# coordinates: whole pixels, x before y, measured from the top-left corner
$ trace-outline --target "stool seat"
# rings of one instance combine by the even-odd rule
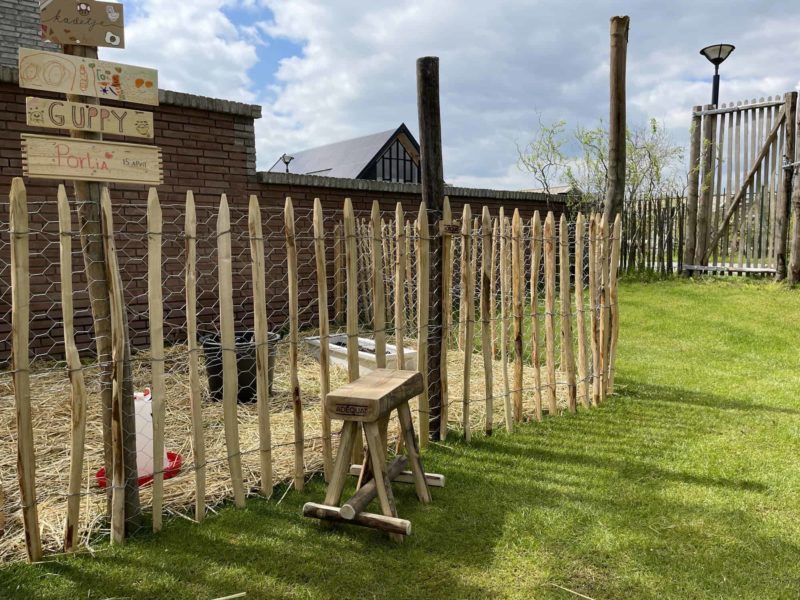
[[[326,398],[325,407],[327,415],[332,419],[363,422],[373,422],[387,415],[401,404],[422,393],[424,386],[422,374],[416,371],[388,369],[376,369],[370,373],[329,393]]]

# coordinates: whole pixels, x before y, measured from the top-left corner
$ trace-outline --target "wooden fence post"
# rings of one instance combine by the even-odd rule
[[[442,311],[441,362],[440,368],[441,376],[441,395],[440,440],[444,440],[447,434],[449,411],[448,355],[450,335],[452,323],[452,234],[449,229],[452,223],[452,214],[449,199],[446,195],[444,199],[441,225],[442,245]]]
[[[621,224],[619,214],[614,224],[609,276],[609,293],[608,293],[610,308],[610,336],[608,354],[608,368],[607,372],[608,388],[608,394],[613,394],[614,388],[615,365],[616,351],[619,333],[618,280],[617,282],[620,254]]]
[[[793,168],[783,168],[781,157],[777,157],[782,179],[780,186],[780,192],[777,203],[776,212],[775,238],[774,242],[776,263],[776,280],[782,280],[787,277],[787,241],[793,180]],[[795,162],[795,151],[797,100],[798,96],[797,92],[790,92],[785,95],[785,155],[790,163]]]
[[[607,396],[608,384],[607,374],[608,364],[608,355],[610,331],[609,266],[610,261],[609,248],[610,241],[608,220],[604,213],[600,223],[599,245],[600,249],[600,271],[599,275],[600,289],[600,314],[599,329],[600,351],[600,403],[604,402]]]
[[[189,398],[192,427],[192,449],[195,473],[195,520],[202,522],[205,516],[205,501],[206,469],[199,373],[199,352],[197,336],[196,267],[196,235],[197,220],[193,193],[190,189],[186,194],[185,237],[186,265],[185,283],[188,355],[189,361]]]
[[[292,199],[287,196],[284,210],[287,251],[288,293],[290,328],[289,337],[290,389],[294,420],[294,434],[295,458],[293,484],[297,491],[302,491],[304,486],[304,436],[303,409],[298,376],[299,308],[297,268],[297,251],[295,233],[295,223]]]
[[[126,505],[127,471],[125,463],[125,438],[123,398],[126,392],[126,365],[128,357],[126,353],[127,332],[122,283],[117,260],[111,201],[107,186],[103,187],[101,193],[101,219],[102,223],[106,273],[110,302],[110,312],[112,343],[113,395],[111,422],[112,444],[112,478],[111,543],[120,545],[124,543],[126,527]]]
[[[568,408],[573,414],[576,410],[576,395],[575,364],[573,348],[571,304],[570,282],[569,233],[566,215],[562,213],[559,227],[560,249],[560,282],[559,289],[560,305],[560,319],[562,352],[565,362],[565,369],[562,363],[562,371],[566,373],[568,394]]]
[[[30,292],[29,241],[27,194],[22,178],[13,178],[9,199],[11,247],[12,347],[13,381],[17,426],[18,474],[27,554],[30,562],[38,562],[42,556],[35,478],[35,455],[30,396],[29,347]]]
[[[151,358],[151,382],[153,441],[152,439],[153,467],[152,525],[154,533],[162,529],[164,458],[165,395],[164,368],[163,315],[161,256],[163,220],[159,199],[155,188],[151,187],[148,194],[147,217],[148,239],[148,312]]]
[[[481,318],[481,335],[484,372],[484,379],[486,394],[486,423],[485,430],[487,435],[491,435],[493,428],[493,365],[494,361],[491,352],[491,329],[493,320],[490,313],[490,295],[491,281],[489,261],[491,253],[491,220],[488,207],[484,206],[482,212],[482,219],[481,232],[482,236],[481,269],[480,304]],[[506,430],[511,431],[513,427],[510,417],[510,411],[506,410]]]
[[[71,387],[71,443],[67,509],[64,539],[64,548],[66,552],[73,552],[77,547],[85,441],[86,417],[86,391],[81,362],[74,336],[72,268],[72,233],[70,208],[65,188],[62,183],[58,188],[58,203],[60,247],[61,295],[65,354]]]
[[[539,302],[538,297],[540,264],[542,251],[542,230],[539,212],[535,211],[531,221],[531,256],[532,256],[530,281],[531,293],[531,317],[532,321],[531,332],[531,359],[534,372],[534,388],[535,416],[537,421],[542,421],[542,409],[540,343]]]
[[[696,235],[698,208],[701,147],[701,129],[702,123],[700,113],[702,106],[694,106],[692,110],[692,117],[690,131],[690,152],[686,209],[687,213],[684,230],[685,241],[682,258],[682,263],[685,275],[689,275],[691,271],[685,267],[694,263],[694,256],[696,249]]]
[[[463,403],[462,425],[464,430],[464,435],[467,442],[471,441],[470,412],[470,381],[474,327],[473,319],[474,313],[474,286],[470,276],[471,230],[472,219],[470,205],[464,203],[462,218],[461,241],[462,245],[461,299],[462,312],[460,318],[465,324],[465,334],[463,346],[464,354],[462,403]]]
[[[430,427],[430,409],[428,399],[428,375],[427,368],[429,313],[430,253],[429,228],[426,204],[421,202],[417,220],[417,284],[418,298],[417,302],[418,316],[417,323],[418,345],[418,357],[417,370],[423,374],[424,386],[423,392],[419,397],[419,433],[420,447],[425,448],[428,442]]]
[[[628,16],[615,16],[610,19],[610,105],[608,155],[608,174],[605,198],[605,213],[609,219],[622,211],[625,187],[626,163],[626,66],[628,34],[630,20]]]
[[[554,324],[555,302],[555,245],[554,216],[552,212],[548,212],[544,227],[545,285],[545,320],[546,360],[548,376],[548,404],[550,417],[557,414],[555,352],[555,329]]]
[[[601,369],[599,327],[599,277],[598,268],[599,264],[598,221],[599,215],[595,213],[590,216],[589,227],[589,289],[590,311],[591,347],[592,357],[592,404],[598,407],[600,400],[600,373]]]
[[[490,288],[490,303],[491,325],[492,351],[492,355],[493,359],[498,356],[497,349],[497,288],[497,257],[499,241],[499,229],[498,218],[492,219],[492,246],[491,251],[490,274],[491,283]]]
[[[264,253],[265,249],[260,206],[256,195],[251,195],[249,200],[248,219],[248,229],[250,238],[251,268],[253,284],[254,326],[254,341],[256,356],[256,382],[259,441],[260,486],[261,494],[268,498],[272,496],[273,484],[268,361],[269,347]],[[327,477],[330,460],[330,431],[325,439],[325,422],[323,409],[323,454]],[[321,340],[321,371],[325,373],[327,362],[322,357],[326,358],[327,346],[326,340]],[[321,380],[322,398],[324,407],[324,395],[327,391],[326,378],[322,375]],[[325,309],[327,317],[327,303]]]
[[[576,220],[575,241],[575,264],[574,273],[575,287],[576,321],[578,333],[578,357],[577,361],[580,395],[583,405],[588,408],[591,404],[587,357],[584,294],[584,242],[585,220],[583,214],[579,213]]]
[[[239,507],[244,507],[245,501],[240,449],[237,410],[238,369],[235,342],[234,315],[232,285],[232,259],[230,211],[226,195],[222,193],[217,224],[218,255],[219,267],[220,326],[223,378],[223,404],[226,447],[235,503]]]
[[[790,260],[789,273],[789,282],[793,285],[797,284],[800,280],[800,164],[794,165],[794,172],[791,196],[792,227]],[[795,150],[800,144],[800,123],[795,122]],[[797,118],[800,119],[800,111],[797,111]],[[796,156],[791,159],[797,160]]]
[[[519,210],[515,209],[512,220],[512,259],[511,263],[513,327],[514,343],[514,374],[513,405],[514,419],[518,424],[522,419],[523,358],[524,347],[523,342],[523,311],[524,279],[524,255],[522,241],[522,228]]]
[[[503,379],[503,389],[504,405],[507,412],[506,420],[512,419],[513,412],[508,364],[508,312],[509,292],[508,288],[509,280],[508,274],[510,267],[508,258],[509,250],[509,234],[507,220],[504,214],[504,209],[501,205],[499,212],[499,224],[500,240],[499,244],[500,260],[500,340],[500,356]]]
[[[373,323],[375,347],[376,368],[386,368],[386,325],[385,321],[386,309],[385,304],[384,269],[382,252],[380,206],[376,199],[371,206],[371,248],[372,259],[371,264],[373,311]]]

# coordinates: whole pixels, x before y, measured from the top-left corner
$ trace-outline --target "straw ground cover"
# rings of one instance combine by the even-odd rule
[[[278,488],[274,501],[250,500],[246,511],[226,507],[201,526],[180,519],[168,520],[162,534],[139,536],[123,548],[107,548],[72,558],[60,557],[38,566],[18,564],[0,570],[0,597],[39,598],[213,598],[246,591],[248,598],[291,597],[470,597],[575,598],[564,587],[592,598],[794,598],[800,588],[800,571],[796,559],[800,546],[800,472],[795,465],[800,413],[797,341],[800,336],[800,295],[769,283],[669,281],[646,284],[624,284],[620,294],[623,315],[618,373],[618,394],[601,408],[525,425],[512,435],[476,436],[468,447],[453,437],[425,453],[426,468],[447,475],[447,488],[433,490],[434,504],[422,508],[415,501],[411,486],[396,486],[399,514],[413,521],[414,533],[403,546],[394,546],[372,531],[349,529],[327,533],[299,516],[303,502],[322,499],[323,487],[316,476],[303,494]]]

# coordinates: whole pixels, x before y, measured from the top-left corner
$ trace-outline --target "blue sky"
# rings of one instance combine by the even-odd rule
[[[430,54],[440,56],[445,179],[460,185],[508,189],[535,187],[535,181],[516,167],[516,145],[529,141],[540,111],[546,121],[564,119],[570,125],[594,126],[608,114],[608,21],[613,14],[629,14],[628,103],[629,125],[644,124],[650,116],[662,120],[677,143],[685,143],[691,106],[709,101],[712,67],[697,53],[702,46],[725,41],[738,47],[722,68],[722,102],[779,94],[799,88],[800,72],[793,57],[800,56],[800,7],[795,0],[680,0],[662,1],[552,0],[404,0],[194,0],[185,4],[169,0],[127,0],[127,49],[104,51],[104,58],[159,68],[160,87],[262,104],[264,117],[257,122],[258,167],[267,169],[280,154],[392,128],[404,122],[416,132],[415,58]]]

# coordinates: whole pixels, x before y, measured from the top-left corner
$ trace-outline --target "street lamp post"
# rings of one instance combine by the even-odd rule
[[[719,65],[726,60],[729,55],[733,52],[735,46],[728,44],[715,44],[704,48],[699,52],[705,57],[714,65],[715,71],[713,79],[712,96],[712,106],[718,106],[719,94]]]

